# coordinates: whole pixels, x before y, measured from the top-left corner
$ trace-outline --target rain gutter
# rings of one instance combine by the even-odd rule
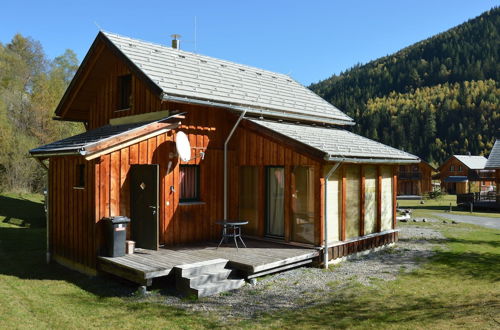
[[[272,117],[285,118],[292,120],[299,121],[318,122],[335,125],[346,125],[353,126],[356,124],[352,121],[343,120],[337,119],[333,119],[325,117],[314,117],[307,115],[295,114],[291,114],[288,112],[263,108],[259,108],[227,103],[216,102],[205,100],[163,94],[162,100],[188,104],[202,105],[235,110],[240,112],[244,111],[250,113],[261,116],[267,115]]]
[[[409,164],[418,163],[421,161],[418,159],[390,159],[384,158],[386,159],[374,158],[354,158],[325,156],[325,160],[329,161],[338,162],[344,161],[349,163],[378,164]]]
[[[225,141],[224,146],[224,220],[227,220],[228,208],[228,186],[227,171],[228,173],[227,166],[227,150],[228,144],[231,138],[240,122],[246,114],[246,110],[244,110],[240,115],[234,125]]]

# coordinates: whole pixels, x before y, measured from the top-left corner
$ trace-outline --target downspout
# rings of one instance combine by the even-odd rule
[[[324,261],[324,268],[327,269],[328,267],[329,256],[328,253],[328,211],[327,213],[328,205],[328,182],[329,178],[340,166],[345,160],[345,158],[344,158],[332,167],[325,177],[324,192],[324,255],[323,253]]]
[[[230,140],[240,122],[246,114],[246,110],[244,110],[240,115],[230,132],[224,143],[224,220],[227,220],[228,206],[228,195],[227,164],[227,147]]]

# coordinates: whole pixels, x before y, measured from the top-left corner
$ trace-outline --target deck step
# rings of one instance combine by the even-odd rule
[[[176,278],[175,280],[177,290],[184,295],[202,297],[213,295],[225,291],[237,289],[244,285],[245,281],[241,278],[233,278],[236,271],[225,268],[229,260],[221,259],[216,259],[187,265],[181,265],[174,268]]]
[[[224,269],[228,262],[228,259],[214,259],[210,260],[199,262],[189,264],[179,265],[174,268],[175,274],[179,277],[193,277],[199,275],[216,271],[220,271]]]
[[[225,280],[214,282],[196,286],[190,289],[190,294],[199,297],[197,298],[209,296],[224,292],[241,288],[245,283],[245,279],[225,279]]]
[[[233,270],[229,269],[223,269],[221,270],[208,272],[201,274],[193,276],[185,277],[179,277],[177,280],[178,284],[185,288],[198,286],[215,282],[222,281],[229,278]]]

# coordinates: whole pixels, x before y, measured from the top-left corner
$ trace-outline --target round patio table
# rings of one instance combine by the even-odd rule
[[[220,220],[215,223],[222,226],[222,236],[220,241],[216,249],[218,249],[222,243],[224,241],[232,237],[236,246],[237,250],[239,249],[237,241],[238,237],[245,248],[247,248],[241,236],[241,227],[249,223],[248,221],[240,220],[227,220]]]

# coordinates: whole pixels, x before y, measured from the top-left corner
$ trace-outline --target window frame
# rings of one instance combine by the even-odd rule
[[[85,164],[83,164],[79,163],[81,164],[76,164],[75,175],[75,182],[73,188],[76,189],[85,189]]]
[[[129,110],[131,107],[132,85],[132,74],[126,74],[124,75],[119,75],[117,78],[117,98],[116,111],[120,111]],[[129,95],[125,97],[125,92]],[[125,90],[124,86],[127,86]],[[126,99],[126,105],[124,101],[125,101]]]
[[[179,167],[179,203],[183,203],[200,202],[201,200],[201,195],[200,182],[201,184],[200,175],[200,165],[190,164],[180,164]],[[182,183],[180,178],[180,174],[182,170],[182,168],[195,168],[196,172],[195,179],[196,179],[195,186],[195,197],[193,198],[182,198]]]

